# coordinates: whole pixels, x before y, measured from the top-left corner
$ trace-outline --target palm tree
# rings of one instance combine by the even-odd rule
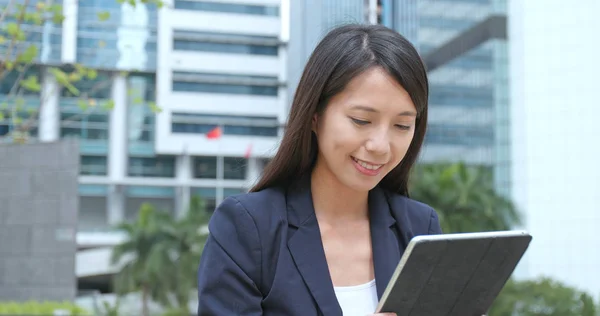
[[[135,222],[121,224],[116,227],[128,236],[124,242],[114,247],[111,260],[113,264],[125,263],[115,277],[115,287],[118,294],[122,294],[140,291],[142,296],[142,316],[149,316],[149,298],[159,299],[167,296],[168,288],[164,286],[169,283],[170,276],[167,269],[170,265],[169,250],[169,245],[164,229],[172,224],[172,218],[167,212],[159,212],[151,204],[143,204]]]
[[[176,221],[170,226],[165,228],[167,233],[170,253],[171,265],[170,270],[174,272],[170,280],[169,288],[175,299],[176,306],[180,309],[187,309],[191,294],[196,288],[196,280],[197,268],[204,245],[208,237],[207,231],[207,227],[210,215],[206,210],[203,200],[198,196],[194,196],[191,200],[188,210],[184,217]],[[174,305],[169,300],[168,305]]]
[[[468,166],[463,163],[435,163],[416,166],[411,179],[410,188],[411,197],[431,206],[438,212],[442,228],[445,233],[507,230],[511,229],[516,225],[520,224],[520,217],[511,201],[497,193],[494,188],[492,173],[488,168],[479,166]]]

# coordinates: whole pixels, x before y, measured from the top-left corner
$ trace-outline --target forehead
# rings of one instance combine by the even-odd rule
[[[362,73],[351,80],[342,92],[332,98],[330,105],[334,105],[346,108],[358,105],[374,108],[378,112],[388,112],[393,113],[410,111],[416,113],[416,109],[408,92],[391,76],[384,70],[378,67],[374,67]]]

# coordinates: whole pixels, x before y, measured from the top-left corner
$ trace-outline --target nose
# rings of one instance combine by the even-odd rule
[[[381,128],[371,134],[369,139],[367,141],[365,146],[366,150],[376,155],[385,155],[389,153],[390,149],[390,141],[387,129]]]

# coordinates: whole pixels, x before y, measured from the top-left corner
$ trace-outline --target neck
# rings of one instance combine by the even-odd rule
[[[320,168],[318,162],[315,166],[311,175],[311,188],[313,204],[317,218],[328,222],[341,224],[345,222],[368,219],[368,192],[361,192],[353,190],[342,184],[329,172],[323,168]]]

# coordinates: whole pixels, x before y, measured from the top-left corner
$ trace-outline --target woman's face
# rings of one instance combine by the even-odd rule
[[[313,118],[313,129],[317,136],[319,151],[315,171],[324,172],[332,176],[342,185],[357,191],[368,191],[375,187],[382,179],[402,161],[411,143],[415,131],[416,109],[407,91],[381,68],[376,67],[366,71],[349,82],[346,88],[330,100],[323,114]]]

